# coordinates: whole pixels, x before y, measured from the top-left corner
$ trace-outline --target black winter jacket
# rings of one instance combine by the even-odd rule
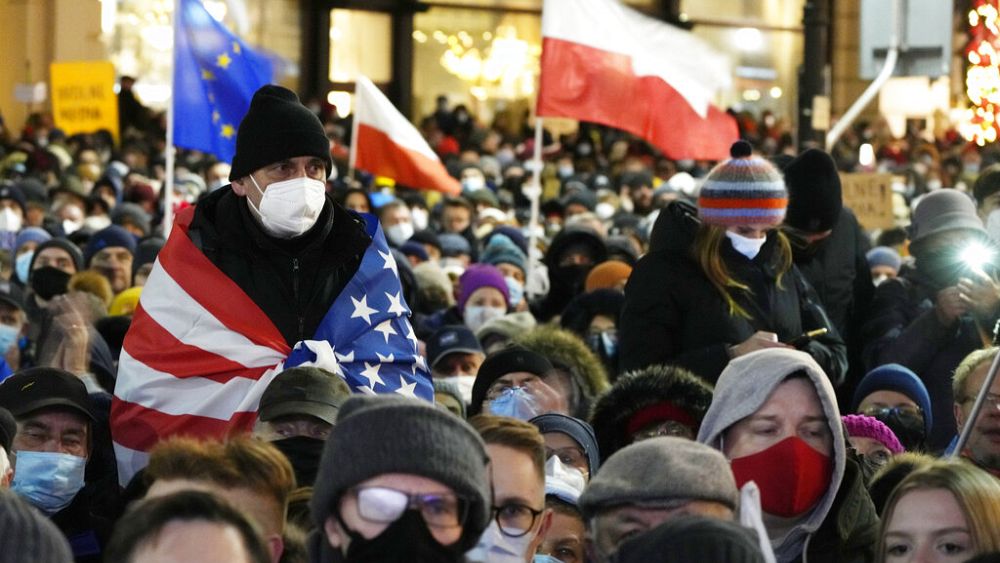
[[[363,255],[371,241],[366,232],[363,219],[342,207],[327,195],[327,202],[316,224],[302,236],[284,240],[269,236],[253,218],[243,197],[237,196],[228,185],[212,193],[197,204],[189,231],[192,240],[216,266],[239,286],[263,311],[272,321],[290,346],[301,340],[312,338],[319,324],[336,298],[358,269]]]
[[[808,563],[869,563],[874,561],[878,537],[879,520],[875,508],[865,487],[860,467],[853,460],[847,459],[844,476],[831,509],[817,531],[809,537],[806,549]]]
[[[848,349],[849,371],[846,383],[837,390],[839,398],[849,400],[857,383],[865,374],[861,357],[861,329],[875,291],[866,257],[871,245],[853,213],[848,208],[843,208],[830,236],[823,240],[814,251],[794,249],[793,258],[797,267],[816,292],[833,325],[837,328]]]
[[[842,381],[847,367],[846,348],[835,328],[830,324],[813,290],[794,266],[783,276],[780,289],[776,282],[776,263],[779,258],[775,236],[771,235],[756,258],[751,261],[735,251],[727,239],[721,247],[730,275],[748,285],[753,295],[735,289],[732,294],[736,300],[753,318],[748,319],[730,314],[728,305],[690,254],[689,245],[677,241],[691,234],[691,225],[676,225],[672,232],[679,236],[669,243],[651,241],[652,251],[640,259],[625,289],[626,299],[619,324],[620,338],[620,359],[622,371],[639,369],[652,364],[675,364],[690,370],[712,384],[729,362],[728,347],[743,342],[759,330],[775,332],[781,342],[788,342],[808,331],[819,328],[829,328],[828,334],[805,344],[802,349],[813,356],[836,386]],[[668,212],[660,218],[667,221],[678,220]],[[653,237],[658,237],[662,229],[654,228]]]

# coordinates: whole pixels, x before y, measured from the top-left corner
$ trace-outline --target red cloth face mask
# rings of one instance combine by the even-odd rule
[[[738,487],[742,488],[745,483],[753,480],[760,489],[762,510],[770,514],[782,517],[792,517],[800,515],[815,506],[829,488],[832,472],[831,458],[820,453],[798,437],[790,437],[758,453],[731,460],[731,466]]]

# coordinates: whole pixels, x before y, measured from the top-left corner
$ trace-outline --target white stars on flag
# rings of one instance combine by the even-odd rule
[[[366,321],[368,325],[372,325],[371,316],[373,314],[377,314],[379,311],[368,306],[367,301],[367,295],[363,295],[359,301],[352,296],[351,299],[354,305],[354,311],[351,316],[351,318],[362,318]]]

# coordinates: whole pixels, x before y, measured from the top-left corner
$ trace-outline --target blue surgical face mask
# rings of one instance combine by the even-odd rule
[[[535,398],[524,387],[511,387],[501,392],[500,396],[494,399],[489,402],[489,412],[494,415],[508,417],[526,421],[540,414],[541,414]]]
[[[40,510],[51,516],[68,506],[84,485],[85,458],[63,453],[49,452],[19,451],[15,454],[16,464],[11,489]]]
[[[0,357],[3,357],[9,350],[12,345],[18,340],[19,332],[17,328],[7,325],[0,324]]]
[[[15,273],[18,279],[23,283],[27,284],[29,273],[29,268],[35,251],[29,251],[18,256],[15,261]]]
[[[510,276],[506,276],[505,281],[509,291],[509,300],[511,308],[518,306],[522,301],[524,294],[524,285],[516,279]]]

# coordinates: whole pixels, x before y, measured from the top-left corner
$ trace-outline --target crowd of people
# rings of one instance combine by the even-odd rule
[[[534,146],[525,117],[501,113],[489,126],[445,98],[418,126],[462,190],[449,196],[358,172],[344,175],[351,126],[327,106],[303,104],[287,89],[268,85],[257,92],[239,129],[232,164],[180,148],[172,191],[167,195],[162,122],[123,88],[121,142],[104,133],[65,136],[44,113],[32,116],[22,131],[0,134],[0,562],[244,561],[249,562],[629,562],[633,561],[826,562],[1000,561],[1000,382],[993,381],[1000,302],[1000,153],[965,144],[948,131],[932,140],[887,137],[877,123],[855,126],[831,153],[812,148],[798,153],[780,119],[736,114],[742,136],[722,162],[668,160],[635,136],[586,123],[574,134],[542,138],[541,222],[529,224]],[[840,171],[895,172],[896,229],[870,230],[843,204]],[[858,149],[872,143],[876,161],[859,164]],[[164,201],[177,218],[166,241]]]

